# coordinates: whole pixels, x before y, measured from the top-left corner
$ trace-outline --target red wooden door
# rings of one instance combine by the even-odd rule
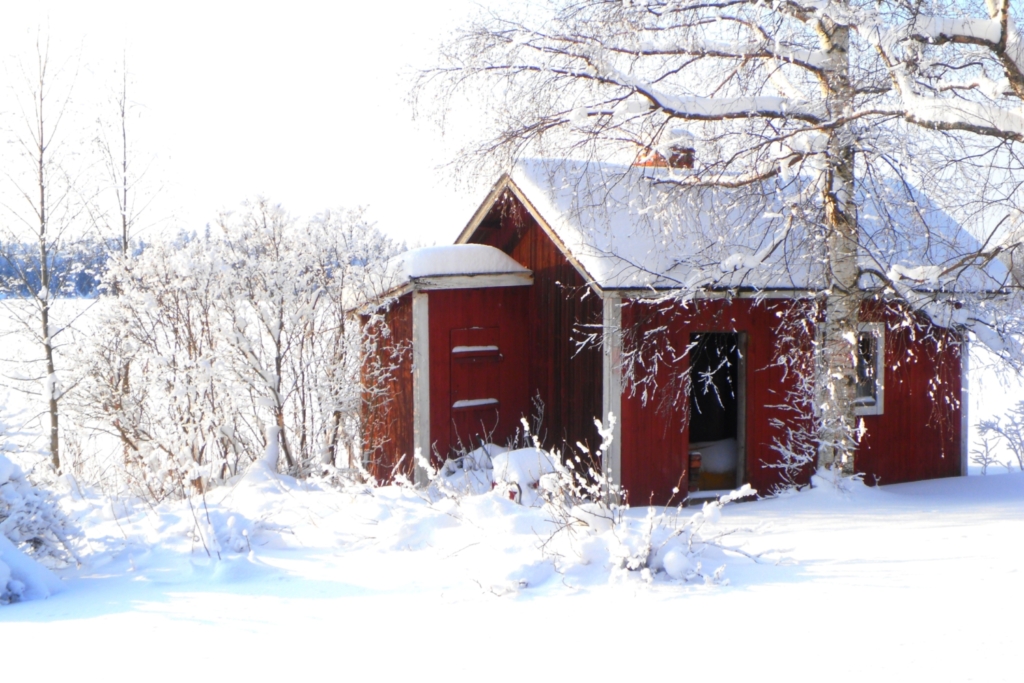
[[[451,371],[450,384],[451,425],[450,442],[454,447],[469,450],[477,447],[483,442],[491,440],[491,436],[498,427],[500,411],[502,355],[499,343],[499,327],[470,327],[450,330]]]

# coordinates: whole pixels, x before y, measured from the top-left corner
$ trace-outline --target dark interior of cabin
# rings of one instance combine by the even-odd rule
[[[738,424],[739,358],[738,337],[737,333],[696,333],[691,335],[690,368],[690,414],[689,435],[690,447],[689,482],[691,491],[729,489],[734,487],[737,477],[738,455]]]

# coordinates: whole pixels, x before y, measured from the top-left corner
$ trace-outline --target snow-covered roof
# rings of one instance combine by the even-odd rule
[[[825,284],[823,245],[816,228],[793,221],[786,205],[795,202],[798,182],[785,188],[765,187],[760,193],[717,187],[680,189],[679,178],[686,170],[636,167],[567,160],[522,159],[503,183],[511,184],[584,272],[584,276],[603,289],[748,288],[814,290]],[[1002,263],[964,264],[946,273],[964,254],[978,249],[978,241],[951,218],[915,195],[915,202],[878,201],[862,189],[858,206],[862,240],[860,265],[900,280],[910,287],[997,290],[1007,282],[1008,272]],[[462,238],[467,240],[475,225],[471,224]]]
[[[388,289],[395,289],[424,278],[454,277],[458,276],[529,275],[530,271],[502,251],[492,246],[473,244],[428,247],[409,250],[390,259],[386,267]]]
[[[726,208],[727,221],[713,219],[720,191],[712,190],[680,194],[673,186],[656,182],[670,172],[666,169],[636,168],[607,164],[543,160],[522,160],[515,168],[510,178],[594,283],[605,289],[672,288],[705,284],[697,266],[710,266],[732,255],[723,251],[725,237],[742,243],[753,254],[761,245],[754,238],[761,234],[771,234],[780,221],[764,215],[757,207],[738,205]],[[807,278],[794,267],[784,282],[761,279],[746,282],[753,286],[801,287]],[[740,286],[742,278],[724,277],[723,286]],[[736,230],[757,223],[758,230]]]
[[[442,247],[424,247],[403,252],[388,260],[377,290],[381,296],[393,295],[410,287],[417,289],[457,289],[469,287],[503,287],[515,285],[529,285],[531,272],[502,250],[484,245],[447,245]]]
[[[491,246],[475,244],[458,244],[414,249],[403,252],[389,259],[383,266],[367,276],[364,286],[346,291],[346,310],[361,310],[365,307],[374,308],[380,303],[413,290],[456,289],[490,287],[523,286],[532,284],[532,272],[500,250]]]

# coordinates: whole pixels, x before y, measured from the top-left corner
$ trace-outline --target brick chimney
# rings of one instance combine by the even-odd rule
[[[695,152],[693,135],[683,128],[673,128],[663,132],[656,147],[652,149],[648,148],[636,158],[634,166],[643,167],[689,169],[693,169]]]

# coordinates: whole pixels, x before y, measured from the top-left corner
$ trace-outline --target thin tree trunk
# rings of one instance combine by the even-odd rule
[[[50,320],[51,278],[49,259],[49,228],[48,219],[46,160],[48,142],[46,132],[44,110],[45,63],[40,56],[37,102],[37,133],[36,144],[37,176],[39,197],[38,214],[39,226],[38,231],[40,271],[39,294],[41,335],[46,374],[45,385],[49,419],[49,451],[52,464],[56,472],[61,473],[59,434],[59,408]]]
[[[340,438],[341,411],[336,409],[332,413],[330,419],[330,425],[327,431],[327,446],[325,450],[324,464],[330,465],[334,467],[338,467],[337,454]],[[351,467],[351,463],[348,463],[348,467]]]
[[[126,60],[123,56],[122,69],[122,87],[118,102],[121,138],[121,187],[116,189],[121,217],[121,259],[127,258],[129,249],[130,225],[128,210],[129,191],[128,178],[127,119],[127,75]],[[120,391],[117,407],[120,414],[130,394],[131,387],[130,382],[131,359],[124,359],[118,369],[119,377],[115,378]],[[112,284],[112,293],[116,296],[121,296],[122,284],[116,280]],[[124,444],[122,454],[126,465],[130,455],[128,444]],[[119,424],[121,418],[117,417],[114,423]],[[110,158],[112,165],[114,160]]]
[[[50,430],[49,439],[49,450],[53,467],[58,473],[62,472],[60,455],[59,432],[59,406],[58,401],[59,397],[55,371],[53,347],[52,341],[49,336],[49,302],[45,298],[42,303],[41,323],[44,336],[43,346],[47,376],[44,386],[48,393],[48,409]]]
[[[284,410],[284,400],[281,394],[281,388],[283,365],[283,352],[280,335],[282,334],[284,323],[284,303],[278,303],[277,312],[277,333],[273,335],[275,347],[275,356],[274,360],[275,378],[273,389],[275,400],[276,423],[279,428],[281,446],[290,472],[294,473],[296,463],[287,434]]]

